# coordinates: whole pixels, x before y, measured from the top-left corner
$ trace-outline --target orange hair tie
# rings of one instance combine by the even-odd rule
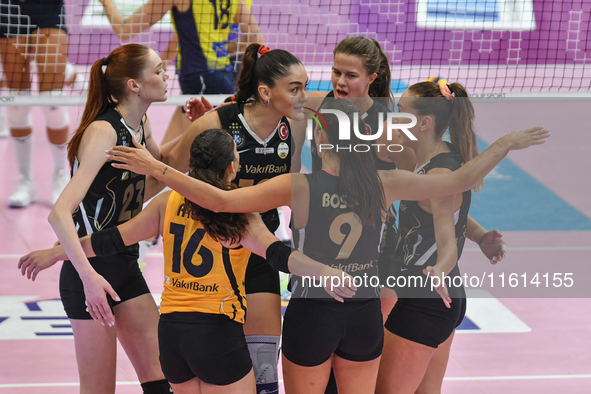
[[[258,53],[262,56],[269,52],[271,49],[269,47],[262,45],[261,45],[258,50]]]

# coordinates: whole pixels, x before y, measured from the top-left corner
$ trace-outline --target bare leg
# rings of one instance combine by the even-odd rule
[[[291,362],[284,356],[282,358],[283,376],[286,394],[324,394],[327,385],[332,365],[332,357],[320,365],[312,367],[306,367],[295,364]]]
[[[74,339],[80,382],[80,393],[85,394],[112,394],[115,392],[116,373],[116,351],[117,347],[116,338],[116,327],[103,327],[100,323],[93,320],[79,320],[69,319],[74,333]]]
[[[422,381],[415,394],[440,394],[449,358],[449,356],[455,332],[455,330],[450,336],[450,337],[438,347],[430,361]]]
[[[248,374],[238,381],[228,385],[222,386],[216,385],[212,385],[201,381],[201,394],[255,394],[256,390],[255,377],[252,369]],[[175,390],[174,386],[172,390]],[[175,394],[178,392],[174,391]]]
[[[437,349],[429,347],[400,337],[385,329],[384,347],[382,358],[379,368],[376,391],[377,394],[414,394],[422,380],[430,360]]]
[[[339,394],[375,394],[377,376],[381,357],[375,359],[370,361],[360,362],[350,361],[334,355],[334,370]]]
[[[131,361],[138,376],[139,381],[142,383],[164,379],[159,360],[158,335],[158,330],[159,312],[151,294],[145,294],[124,302],[114,307],[118,337],[126,353]]]

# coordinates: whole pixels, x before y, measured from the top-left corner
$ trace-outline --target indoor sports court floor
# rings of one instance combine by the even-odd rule
[[[487,228],[501,228],[509,248],[508,256],[497,266],[491,266],[469,240],[460,264],[462,270],[498,275],[507,267],[518,267],[525,261],[539,264],[540,272],[564,272],[567,262],[588,263],[591,250],[591,137],[587,122],[576,122],[588,113],[590,102],[574,102],[558,112],[556,102],[517,103],[499,99],[476,103],[481,149],[507,131],[541,124],[552,129],[553,135],[546,145],[510,154],[486,180],[485,192],[475,198],[471,214]],[[455,338],[443,391],[447,394],[574,393],[591,393],[591,298],[557,298],[550,288],[542,298],[470,298],[467,317]],[[71,329],[59,300],[58,285],[59,265],[41,273],[35,283],[25,280],[16,268],[19,257],[30,251],[51,246],[56,239],[48,222],[52,162],[44,131],[41,110],[34,108],[35,148],[34,171],[40,201],[25,209],[8,209],[4,203],[17,181],[11,142],[8,138],[0,139],[0,318],[0,394],[61,394],[78,392],[78,378]],[[117,372],[117,393],[141,393],[133,368],[120,348]],[[150,250],[146,260],[145,275],[156,298],[162,289],[161,244]],[[154,105],[149,111],[157,139],[162,135],[172,112],[172,107]],[[579,274],[572,279],[579,283],[591,280],[591,275]],[[81,108],[70,107],[73,125]]]

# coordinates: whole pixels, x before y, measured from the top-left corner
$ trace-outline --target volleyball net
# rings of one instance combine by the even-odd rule
[[[392,73],[392,90],[400,94],[410,84],[432,77],[461,82],[472,94],[531,94],[572,96],[587,95],[591,84],[591,35],[591,3],[586,0],[545,1],[541,0],[342,0],[327,2],[316,0],[253,0],[247,2],[267,46],[291,51],[305,64],[310,80],[309,90],[329,90],[334,47],[343,39],[352,36],[361,36],[377,40],[388,58]],[[99,0],[66,0],[61,24],[68,29],[68,61],[79,75],[86,78],[93,62],[107,55],[118,46],[131,42],[143,43],[163,55],[175,33],[169,12],[159,22],[129,40],[122,40],[114,33]],[[2,0],[0,7],[0,25],[11,39],[17,41],[22,54],[33,60],[44,50],[35,38],[36,26],[29,16],[23,14],[20,0]],[[84,82],[64,87],[61,95],[52,98],[52,103],[80,104],[85,98]],[[231,0],[206,0],[194,3],[193,13],[216,11],[215,19],[222,22]],[[187,99],[180,90],[173,57],[168,65],[170,104],[182,104]],[[234,25],[229,39],[209,49],[213,52],[227,50],[225,45],[249,33],[250,26]],[[143,5],[144,0],[115,0],[115,4],[123,16],[128,16]],[[36,80],[41,62],[32,63],[33,86],[31,96],[18,96],[16,100],[33,100],[31,104],[41,104],[44,98],[38,97]],[[248,39],[243,39],[236,49],[237,59],[246,46]],[[150,18],[146,14],[140,23],[145,24]],[[238,60],[232,66],[241,67]],[[212,98],[215,103],[221,96]]]

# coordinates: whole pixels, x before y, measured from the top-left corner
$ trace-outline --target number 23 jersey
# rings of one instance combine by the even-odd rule
[[[145,181],[145,176],[134,173],[130,171],[114,168],[108,160],[99,170],[85,196],[73,214],[73,217],[79,237],[85,236],[109,227],[113,227],[125,222],[135,216],[142,210],[143,204]],[[104,120],[110,123],[117,134],[117,146],[129,146],[133,148],[132,135],[120,114],[114,109],[110,108],[98,116],[95,121]],[[145,139],[142,121],[140,125],[139,143],[145,147]],[[72,171],[72,175],[76,172],[80,164],[76,157]]]
[[[184,197],[172,190],[167,204],[163,232],[163,242],[165,263],[164,274],[164,287],[160,309],[160,313],[185,312],[196,312],[225,315],[238,322],[244,324],[246,315],[246,304],[244,282],[247,264],[251,253],[243,247],[229,249],[209,236],[200,222],[191,218],[186,211]]]

